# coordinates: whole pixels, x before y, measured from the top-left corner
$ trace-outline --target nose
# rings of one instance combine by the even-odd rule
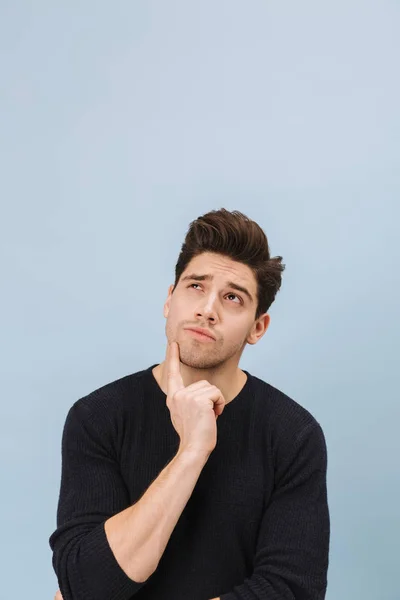
[[[197,319],[202,318],[210,322],[214,323],[216,322],[216,318],[212,315],[210,315],[202,311],[203,312],[198,312],[196,315]]]
[[[218,318],[217,314],[215,298],[213,299],[210,295],[203,304],[198,309],[196,313],[197,318],[202,317],[205,319],[214,323],[216,322]]]

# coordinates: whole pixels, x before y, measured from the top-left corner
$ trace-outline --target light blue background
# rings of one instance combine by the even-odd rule
[[[165,348],[163,305],[189,221],[214,208],[239,209],[258,222],[268,235],[273,255],[282,255],[286,266],[282,288],[271,308],[271,326],[260,344],[246,349],[240,365],[285,392],[312,412],[324,428],[329,452],[328,479],[332,532],[327,600],[399,600],[399,410],[398,406],[399,338],[399,87],[399,4],[394,1],[237,1],[35,2],[3,0],[0,6],[1,93],[0,97],[2,341],[1,472],[2,492],[1,599],[52,600],[58,586],[52,567],[48,537],[54,531],[60,479],[61,436],[66,414],[74,401],[105,383],[163,361]]]

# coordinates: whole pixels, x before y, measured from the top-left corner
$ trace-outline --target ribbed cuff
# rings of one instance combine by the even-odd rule
[[[118,563],[109,545],[104,527],[105,523],[102,523],[86,536],[80,548],[80,563],[84,571],[81,572],[82,579],[90,595],[97,600],[129,600],[147,582],[136,582],[129,578]]]

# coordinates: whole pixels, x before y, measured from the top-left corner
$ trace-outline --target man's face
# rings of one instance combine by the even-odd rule
[[[265,315],[254,322],[257,305],[257,282],[250,268],[227,257],[214,253],[207,252],[195,257],[189,264],[181,276],[178,284],[172,295],[172,286],[170,286],[167,300],[164,306],[164,315],[167,320],[166,331],[168,342],[175,341],[179,343],[181,362],[195,369],[210,369],[215,368],[231,359],[238,363],[246,343],[255,344],[264,333],[269,323],[269,316]],[[204,328],[214,335],[215,340],[205,341],[194,336],[185,329],[198,326]],[[247,290],[251,298],[243,291],[235,289],[233,283]],[[199,280],[195,277],[209,275],[212,279]]]

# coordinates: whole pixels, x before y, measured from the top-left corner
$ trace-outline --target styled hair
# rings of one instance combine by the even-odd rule
[[[285,268],[281,256],[271,258],[267,236],[258,224],[239,211],[230,211],[222,209],[211,211],[191,222],[179,255],[175,270],[175,289],[182,274],[192,259],[205,252],[211,252],[223,255],[246,265],[252,270],[257,282],[257,305],[255,320],[267,312],[281,286],[281,274]]]

